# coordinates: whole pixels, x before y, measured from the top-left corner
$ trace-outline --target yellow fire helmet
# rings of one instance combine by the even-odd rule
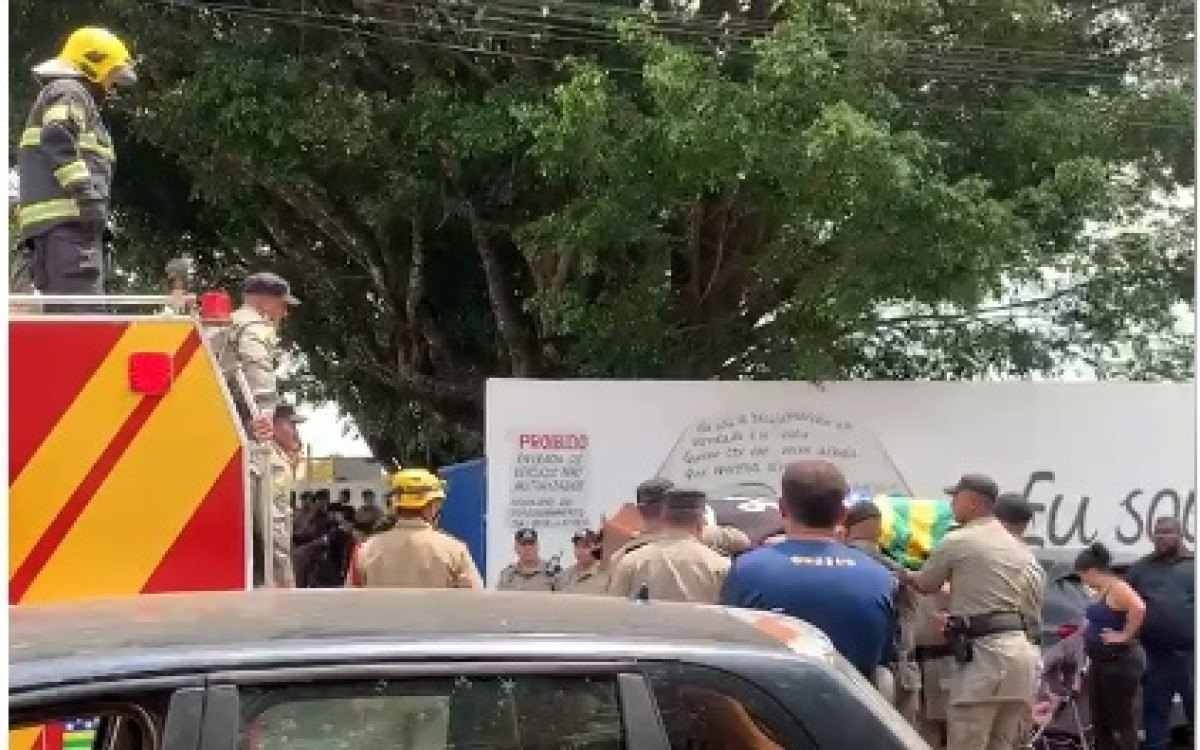
[[[32,72],[43,77],[69,76],[85,78],[93,83],[106,87],[131,85],[136,82],[132,58],[125,44],[115,35],[106,29],[95,27],[84,27],[74,31],[68,38],[58,56],[35,66]]]
[[[393,507],[414,510],[420,509],[432,502],[445,499],[444,482],[426,469],[403,469],[391,477],[391,489],[389,494]]]

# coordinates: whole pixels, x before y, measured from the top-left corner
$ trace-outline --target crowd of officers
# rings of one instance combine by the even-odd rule
[[[779,507],[783,528],[755,546],[745,532],[710,522],[706,494],[653,478],[635,489],[641,530],[607,557],[600,532],[581,528],[573,537],[574,563],[565,568],[541,558],[536,529],[520,528],[514,535],[515,561],[498,574],[498,588],[728,605],[781,612],[804,620],[823,630],[835,647],[891,701],[933,747],[960,750],[1006,750],[1022,746],[1032,726],[1031,704],[1040,676],[1038,646],[1046,573],[1022,539],[1033,511],[1019,494],[1001,495],[995,482],[983,475],[965,475],[948,491],[956,524],[916,571],[886,557],[880,546],[882,518],[871,501],[847,507],[848,482],[831,462],[809,459],[785,467]],[[259,272],[243,283],[243,305],[213,341],[225,374],[246,385],[239,409],[264,458],[263,512],[255,514],[256,571],[259,582],[279,586],[327,586],[483,589],[483,581],[465,544],[437,528],[445,495],[442,481],[425,469],[405,469],[392,476],[387,513],[309,502],[293,516],[290,492],[302,469],[297,412],[279,400],[275,376],[279,356],[277,329],[297,301],[284,278]],[[1190,695],[1191,672],[1180,691]]]
[[[537,531],[521,528],[514,535],[515,561],[498,574],[498,589],[600,595],[663,601],[715,603],[778,611],[797,616],[825,630],[835,647],[889,698],[934,747],[988,750],[1019,747],[1028,732],[1039,658],[1036,646],[1044,582],[1042,569],[1018,536],[1020,521],[999,521],[996,511],[1011,520],[1027,511],[1008,497],[1001,503],[994,483],[982,476],[966,476],[950,490],[958,528],[950,532],[919,571],[909,571],[884,557],[878,547],[880,515],[870,504],[845,507],[848,485],[836,467],[824,461],[806,461],[787,467],[781,501],[784,532],[754,550],[743,533],[706,522],[706,495],[656,478],[637,487],[637,506],[643,528],[605,560],[600,533],[581,529],[573,538],[575,562],[563,569],[541,558]],[[345,585],[355,587],[446,588],[483,589],[483,581],[464,543],[437,528],[444,492],[443,483],[429,471],[408,468],[392,477],[391,522],[359,537],[347,558]]]

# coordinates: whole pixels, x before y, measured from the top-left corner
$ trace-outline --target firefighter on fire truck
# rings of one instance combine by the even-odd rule
[[[103,294],[104,285],[103,239],[106,231],[115,157],[112,140],[101,116],[99,106],[115,89],[132,86],[137,81],[131,56],[125,44],[107,29],[87,27],[72,32],[58,55],[32,68],[42,87],[30,111],[19,142],[19,204],[17,215],[19,238],[34,287],[45,294]]]

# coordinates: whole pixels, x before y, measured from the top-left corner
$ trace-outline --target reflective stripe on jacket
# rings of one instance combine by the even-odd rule
[[[59,78],[46,83],[31,109],[19,141],[20,198],[17,218],[21,240],[42,234],[54,226],[79,219],[82,205],[91,204],[90,216],[106,216],[109,202],[115,157],[111,139],[95,101],[83,83],[73,78]]]

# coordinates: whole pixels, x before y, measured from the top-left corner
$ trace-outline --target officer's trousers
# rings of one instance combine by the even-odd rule
[[[996,702],[950,705],[947,709],[947,747],[951,750],[1012,750],[1022,742],[1023,720],[1028,711],[1028,703],[1021,701]]]
[[[31,274],[34,285],[41,293],[52,295],[101,295],[104,289],[103,246],[103,226],[98,224],[71,222],[53,227],[41,234],[27,240]]]

